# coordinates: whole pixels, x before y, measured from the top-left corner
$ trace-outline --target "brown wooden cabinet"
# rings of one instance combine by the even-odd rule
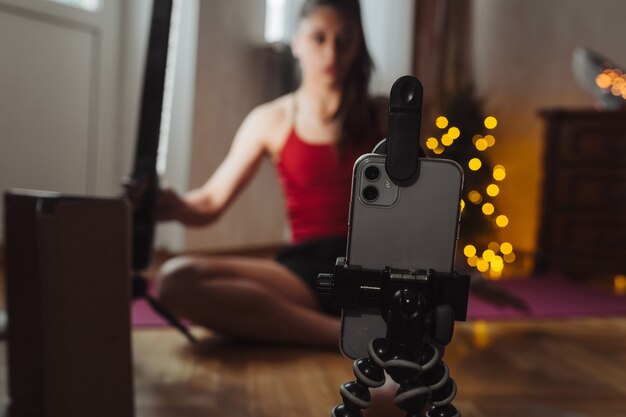
[[[544,175],[540,226],[535,264],[538,270],[556,269],[576,278],[588,278],[626,274],[626,111],[613,112],[589,110],[547,110],[540,113],[545,122]]]

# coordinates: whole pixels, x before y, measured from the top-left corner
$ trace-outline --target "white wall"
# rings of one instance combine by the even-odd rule
[[[367,43],[376,67],[371,83],[370,88],[373,94],[388,95],[394,81],[402,76],[411,74],[412,69],[414,16],[415,0],[395,0],[391,1],[371,0],[361,0],[364,29]]]
[[[225,157],[237,129],[248,112],[257,105],[276,97],[271,80],[275,79],[278,69],[273,67],[270,57],[263,53],[264,17],[264,2],[244,0],[203,0],[200,5],[196,91],[193,146],[189,163],[178,168],[190,170],[189,187],[197,187],[204,183]],[[189,230],[187,234],[186,249],[194,251],[215,251],[280,244],[284,239],[284,225],[283,202],[272,165],[265,160],[254,179],[217,223],[206,228]]]
[[[370,86],[370,91],[374,94],[388,95],[393,82],[399,77],[410,74],[412,69],[414,12],[415,8],[415,0],[394,0],[390,1],[378,0],[361,0],[362,18],[367,45],[375,65],[375,69]],[[292,0],[289,12],[291,21],[287,26],[290,32],[296,29],[300,9],[304,0]]]
[[[534,249],[542,175],[541,162],[543,143],[543,125],[538,113],[541,109],[560,107],[594,107],[594,99],[576,84],[570,68],[572,52],[577,46],[587,46],[621,65],[626,67],[626,26],[623,21],[626,14],[626,2],[622,0],[505,0],[474,0],[474,62],[478,93],[486,99],[486,109],[500,120],[495,135],[498,141],[494,150],[494,163],[504,163],[508,171],[501,195],[503,208],[510,218],[510,225],[505,231],[520,249],[530,250]]]

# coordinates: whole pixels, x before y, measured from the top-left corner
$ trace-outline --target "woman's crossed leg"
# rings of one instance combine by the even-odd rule
[[[320,311],[313,291],[294,274],[283,266],[272,260],[241,257],[221,257],[211,258],[192,256],[182,256],[166,262],[160,271],[158,293],[160,300],[176,314],[197,324],[222,334],[240,339],[293,344],[330,348],[337,348],[339,339],[339,320]]]

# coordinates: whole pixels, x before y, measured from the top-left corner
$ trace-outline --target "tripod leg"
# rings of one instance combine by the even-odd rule
[[[145,298],[154,311],[158,313],[163,318],[171,325],[181,331],[191,343],[197,343],[197,340],[186,327],[181,323],[179,319],[153,297],[150,294],[148,290],[149,285],[147,279],[139,273],[132,276],[132,293],[133,299],[140,298]]]
[[[371,358],[362,358],[355,361],[353,365],[353,370],[357,380],[343,384],[340,388],[340,394],[344,402],[336,407],[331,411],[331,417],[358,417],[362,416],[361,410],[369,407],[371,403],[371,395],[368,388],[376,388],[382,386],[385,381],[385,377],[383,369]]]
[[[167,309],[148,293],[147,292],[142,296],[147,300],[151,307],[169,323],[183,333],[186,337],[191,343],[197,343],[197,339],[193,336],[187,327],[175,316]]]
[[[459,417],[462,415],[451,402],[456,395],[457,388],[453,379],[449,378],[442,387],[434,391],[432,395],[432,407],[427,414],[427,417]]]
[[[334,408],[331,413],[331,417],[363,417],[361,410],[369,407],[371,403],[371,396],[368,387],[357,381],[351,381],[340,386],[340,394],[344,402]]]
[[[461,413],[453,406],[451,402],[455,398],[457,390],[456,384],[453,379],[449,377],[449,367],[442,361],[444,348],[441,346],[428,345],[437,353],[432,357],[436,362],[426,370],[422,376],[422,381],[432,390],[431,399],[431,408],[426,415],[428,417],[460,417]],[[434,363],[431,359],[430,363]]]

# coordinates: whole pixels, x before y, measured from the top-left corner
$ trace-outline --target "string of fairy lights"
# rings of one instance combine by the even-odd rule
[[[502,240],[492,240],[484,247],[475,242],[465,243],[463,253],[469,266],[478,270],[484,277],[496,280],[501,278],[506,264],[512,264],[516,258],[513,246],[510,242]],[[462,217],[467,204],[472,204],[481,207],[482,214],[498,229],[507,228],[510,218],[496,209],[494,198],[500,194],[500,185],[506,178],[506,169],[501,163],[493,167],[488,185],[483,189],[465,189],[461,202]],[[445,116],[438,116],[435,121],[437,128],[441,130],[441,137],[429,137],[424,145],[436,155],[445,156],[446,150],[462,137],[460,129],[451,125]],[[496,128],[498,121],[494,116],[489,116],[484,119],[484,125],[489,134],[483,135],[477,134],[472,137],[473,146],[481,153],[489,150],[495,146],[496,139],[491,132]],[[477,173],[486,167],[480,157],[474,157],[467,161],[466,174]]]
[[[490,168],[489,160],[486,156],[481,159],[481,154],[488,151],[496,145],[496,139],[493,133],[499,122],[493,115],[482,119],[487,134],[474,134],[471,138],[473,148],[462,142],[471,136],[463,133],[457,126],[451,126],[446,116],[438,116],[434,123],[440,131],[439,137],[429,137],[425,143],[426,147],[437,156],[448,157],[447,150],[453,160],[455,153],[451,148],[457,141],[471,151],[471,155],[465,155],[462,162],[467,176],[474,174],[483,181],[472,181],[483,185],[467,187],[461,200],[461,215],[467,214],[466,205],[473,205],[472,214],[482,216],[496,229],[505,229],[509,224],[509,217],[499,211],[495,199],[500,194],[502,182],[506,179],[507,173],[506,168],[501,163]],[[500,239],[487,239],[465,236],[463,244],[463,254],[468,265],[477,270],[486,278],[496,280],[501,279],[506,265],[515,263],[516,257],[512,243],[502,239],[503,232],[497,233]],[[596,77],[595,84],[609,94],[626,99],[626,72],[620,68],[605,67]],[[613,279],[614,293],[626,297],[626,274],[618,274]],[[478,124],[472,127],[471,131],[481,130]],[[486,177],[488,177],[487,185],[484,185]],[[480,207],[480,212],[475,211]],[[485,171],[491,168],[491,172]]]
[[[621,96],[624,99],[626,99],[626,76],[620,68],[606,68],[599,74],[597,76],[595,80],[597,86],[617,97]]]

